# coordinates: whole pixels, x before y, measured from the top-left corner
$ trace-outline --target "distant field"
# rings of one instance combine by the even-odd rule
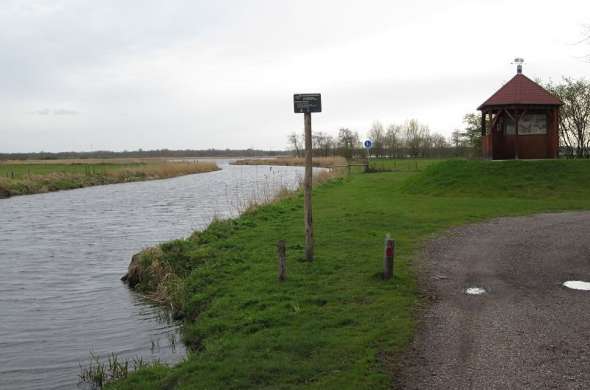
[[[189,174],[213,171],[219,169],[215,163],[205,162],[172,162],[157,159],[135,160],[77,160],[0,162],[0,198],[18,195],[48,192],[69,189],[106,184],[167,178]]]
[[[276,158],[266,158],[244,159],[237,160],[231,164],[235,165],[269,165],[292,166],[305,166],[305,159],[297,157],[278,157]],[[341,166],[346,164],[346,159],[339,156],[333,157],[314,157],[312,164],[316,167],[323,167],[328,168],[336,166]]]
[[[123,169],[132,168],[138,168],[147,164],[138,162],[120,163],[109,163],[105,162],[101,163],[44,163],[35,162],[31,163],[12,163],[8,164],[0,163],[0,176],[10,178],[18,179],[36,175],[44,175],[56,173],[71,174],[88,174],[112,172]]]

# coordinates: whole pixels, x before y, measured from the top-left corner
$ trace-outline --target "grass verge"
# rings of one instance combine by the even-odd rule
[[[369,167],[373,172],[397,171],[395,172],[404,171],[421,171],[431,165],[439,163],[444,160],[438,159],[419,159],[413,158],[395,159],[369,158]]]
[[[552,199],[557,198],[582,199],[590,199],[590,164],[588,160],[485,161],[449,160],[442,163],[429,165],[421,174],[413,176],[403,186],[403,191],[409,194],[436,196],[465,196],[486,198],[491,197],[508,197]]]
[[[64,161],[43,163],[37,162],[0,163],[0,198],[18,195],[41,193],[99,185],[167,178],[190,174],[213,171],[219,169],[215,163],[203,162],[196,163],[190,162],[172,162],[164,160],[137,160],[123,161],[95,160],[88,162],[77,161],[73,162]]]
[[[169,286],[174,307],[185,319],[182,336],[192,350],[186,361],[175,367],[141,369],[127,378],[108,385],[113,389],[158,389],[163,388],[202,389],[286,389],[303,387],[313,389],[383,389],[392,387],[391,365],[412,340],[415,324],[414,311],[420,299],[412,262],[425,239],[450,227],[494,217],[590,208],[590,182],[582,180],[590,164],[578,166],[578,161],[526,162],[528,168],[521,168],[521,162],[506,162],[500,176],[487,171],[494,162],[464,161],[434,165],[421,173],[397,172],[355,175],[330,181],[314,189],[314,213],[317,259],[312,264],[303,260],[303,199],[301,194],[249,211],[237,219],[217,222],[185,239],[173,241],[140,255],[144,270],[157,263],[176,279]],[[385,233],[391,233],[397,242],[396,275],[392,281],[385,282],[380,278]],[[481,186],[467,184],[481,181],[481,172],[489,172],[491,183],[510,177],[505,184],[521,182],[513,177],[518,174],[524,179],[536,171],[536,180],[527,180],[527,187],[518,185],[496,192],[496,196],[481,196]],[[567,175],[582,175],[579,180],[566,181],[550,193],[542,191],[535,197],[526,196],[529,186],[545,186],[546,178],[541,174],[549,170],[568,171]],[[287,281],[277,282],[276,241],[287,239]],[[465,186],[476,188],[465,195],[455,190],[463,186],[436,185],[442,168],[448,174],[461,175]],[[163,283],[148,275],[137,286],[144,292],[156,291]],[[569,190],[566,186],[576,185],[584,190]]]

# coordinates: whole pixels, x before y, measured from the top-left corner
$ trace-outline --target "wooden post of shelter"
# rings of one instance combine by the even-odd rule
[[[516,112],[513,117],[517,118],[514,121],[514,134],[516,138],[514,140],[514,159],[518,161],[518,148],[519,144],[518,139],[518,125],[520,121],[520,117],[523,115],[516,115]]]

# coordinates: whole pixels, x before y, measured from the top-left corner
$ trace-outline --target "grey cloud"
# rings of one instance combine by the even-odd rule
[[[81,112],[75,110],[69,109],[65,109],[61,108],[57,109],[51,109],[45,108],[43,109],[35,110],[31,112],[32,114],[37,115],[45,116],[49,115],[62,116],[73,116],[81,114],[79,113]]]
[[[65,109],[56,109],[54,110],[53,111],[53,115],[64,116],[72,116],[79,115],[79,112],[75,110]]]

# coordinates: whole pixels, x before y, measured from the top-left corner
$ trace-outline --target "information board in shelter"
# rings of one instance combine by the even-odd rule
[[[308,113],[321,112],[321,94],[294,94],[294,113]]]

